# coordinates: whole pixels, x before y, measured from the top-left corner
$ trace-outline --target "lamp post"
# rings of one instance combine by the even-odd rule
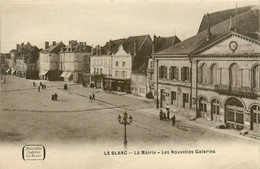
[[[133,118],[130,114],[129,118],[126,112],[125,111],[124,116],[122,120],[120,115],[118,116],[118,120],[119,124],[125,125],[124,126],[124,145],[126,149],[127,146],[127,141],[126,130],[126,126],[131,124],[133,119]],[[129,119],[129,122],[128,120]]]

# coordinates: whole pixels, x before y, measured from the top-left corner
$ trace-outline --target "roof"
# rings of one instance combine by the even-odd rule
[[[61,42],[57,43],[55,45],[53,44],[46,49],[45,49],[42,51],[40,52],[45,53],[59,53],[62,47],[65,47],[65,45]]]
[[[200,32],[196,35],[189,38],[181,42],[180,42],[173,46],[159,52],[154,55],[187,55],[192,54],[201,49],[205,47],[226,36],[232,32],[229,28],[230,23],[230,19],[227,19],[215,25],[210,28],[212,34],[211,38],[207,41],[207,36],[208,30],[203,30],[205,31]],[[259,41],[259,7],[253,7],[249,10],[245,11],[245,12],[238,15],[237,16],[237,23],[236,32],[242,35],[247,36],[251,38]],[[235,25],[235,20],[233,17],[232,21],[232,25]]]
[[[179,42],[182,41],[176,36],[166,37],[162,37],[154,35],[154,52],[158,52],[167,48],[174,45]]]
[[[86,45],[86,42],[80,42],[78,43],[77,41],[71,40],[73,41],[69,41],[69,44],[67,46],[63,47],[61,51],[64,52],[79,52],[90,53],[92,49],[92,47],[88,45]]]
[[[210,13],[211,22],[211,26],[213,26],[222,22],[230,18],[230,16],[234,16],[235,14],[235,12],[236,8],[232,8],[234,9],[230,9],[216,12],[212,13]],[[206,13],[203,17],[202,21],[199,28],[198,33],[199,33],[207,29],[208,25],[208,19]],[[251,9],[251,6],[247,6],[243,7],[237,8],[237,12],[236,10],[237,15],[238,15],[247,11]]]
[[[126,40],[125,38],[123,39],[112,40],[108,42],[102,47],[101,48],[102,52],[100,53],[105,54],[107,54],[111,55],[112,54],[116,54],[118,50],[120,45],[122,45],[125,52],[132,55],[132,71],[135,72],[145,72],[147,68],[148,62],[148,56],[150,56],[152,52],[152,40],[150,36],[151,35],[143,35],[139,36],[129,36]]]

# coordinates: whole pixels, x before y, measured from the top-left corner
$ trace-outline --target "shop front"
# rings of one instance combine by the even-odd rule
[[[111,91],[117,91],[122,92],[131,93],[130,90],[131,79],[123,79],[108,77],[106,77],[104,81],[104,90]]]

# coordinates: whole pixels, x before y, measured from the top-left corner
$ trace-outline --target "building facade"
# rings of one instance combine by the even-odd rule
[[[61,42],[57,43],[54,40],[51,46],[49,46],[49,42],[45,42],[45,49],[40,52],[39,62],[40,66],[39,65],[40,69],[39,74],[40,79],[49,80],[59,80],[60,78],[61,73],[62,73],[60,69],[59,71],[59,65],[60,57],[59,53],[61,49],[62,48],[66,46]]]
[[[15,67],[16,72],[16,76],[28,79],[37,79],[39,78],[38,74],[39,71],[37,67],[37,62],[39,57],[39,53],[40,51],[36,46],[32,46],[29,42],[25,45],[23,42],[21,45],[17,44],[17,55]]]
[[[256,22],[259,21],[259,8],[252,7],[250,8],[245,8],[228,10],[222,13],[222,11],[205,15],[202,21],[198,34],[160,52],[153,55],[154,59],[154,67],[157,107],[169,107],[170,109],[179,110],[183,113],[198,118],[202,118],[220,123],[225,123],[229,128],[242,129],[258,130],[260,122],[260,94],[259,90],[260,76],[259,72],[260,56],[259,54],[260,50],[259,27]],[[224,15],[236,12],[238,16],[228,17]],[[208,26],[201,29],[206,22]],[[217,20],[212,21],[215,17]],[[211,25],[211,20],[214,25]]]
[[[85,42],[69,41],[69,43],[66,47],[62,48],[61,52],[58,54],[60,55],[59,59],[60,59],[59,63],[59,67],[62,72],[60,76],[61,79],[65,81],[80,82],[84,81],[83,80],[83,74],[85,73],[89,73],[90,71],[90,60],[91,50],[91,46],[87,46]]]

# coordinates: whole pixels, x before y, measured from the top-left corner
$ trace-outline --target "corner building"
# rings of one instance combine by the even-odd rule
[[[201,23],[198,33],[194,36],[153,55],[155,67],[155,82],[157,105],[159,107],[168,107],[174,110],[179,110],[187,115],[227,124],[230,128],[241,129],[259,130],[260,124],[260,60],[259,15],[259,7],[253,6],[249,6],[240,8],[227,10],[205,15]]]

